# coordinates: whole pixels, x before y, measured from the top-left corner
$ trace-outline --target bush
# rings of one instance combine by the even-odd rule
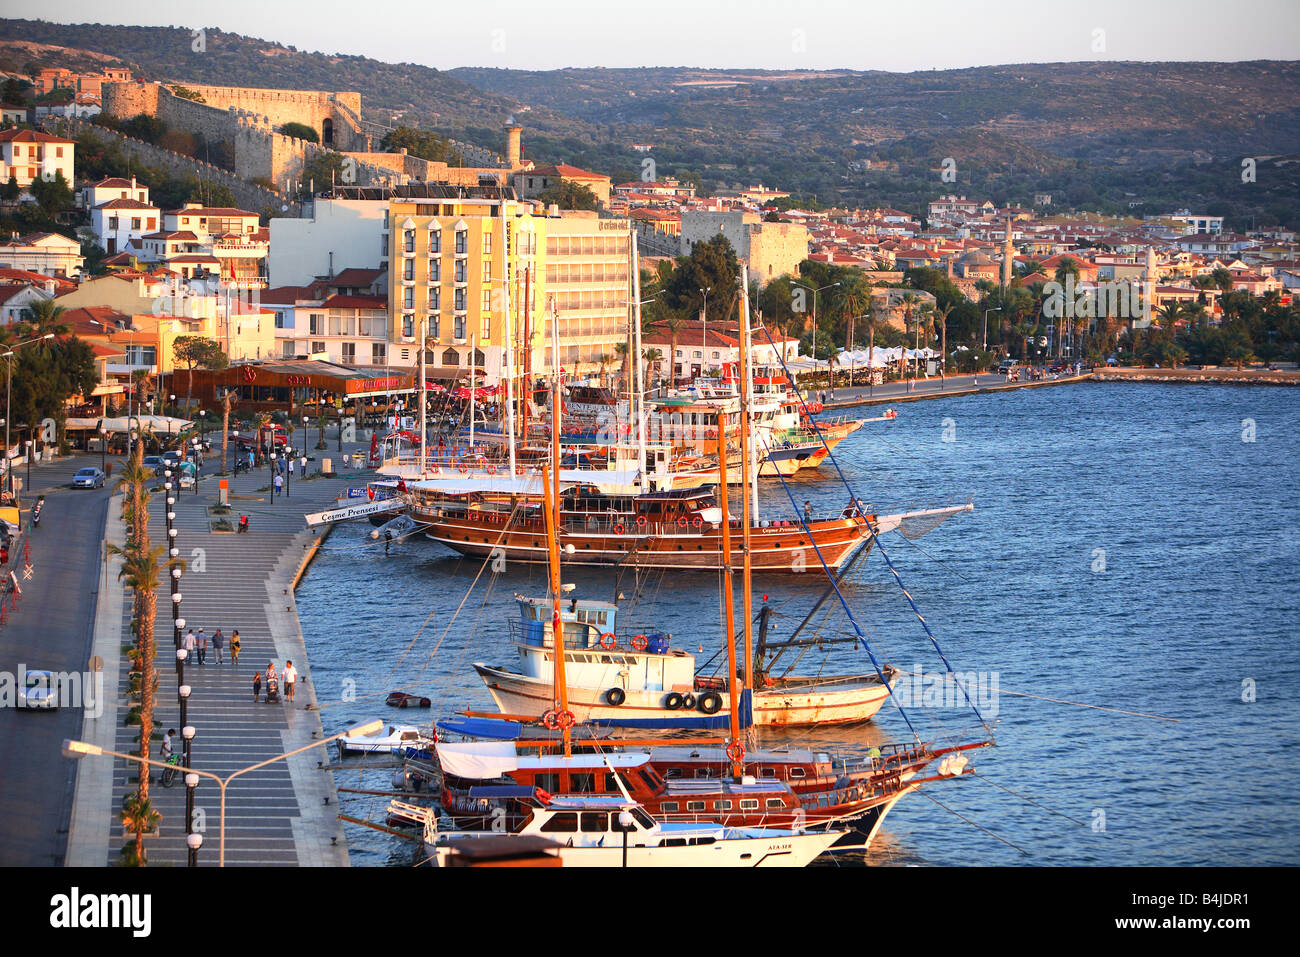
[[[308,141],[314,143],[319,143],[319,137],[315,129],[308,125],[297,122],[291,122],[281,125],[280,132],[284,135]]]

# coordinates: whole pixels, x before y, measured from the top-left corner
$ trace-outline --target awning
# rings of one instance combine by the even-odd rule
[[[475,742],[462,744],[440,743],[436,745],[436,751],[443,773],[462,778],[480,780],[496,778],[518,768],[518,757],[514,741],[500,742]]]
[[[97,396],[116,394],[121,394],[126,391],[121,384],[116,384],[112,385],[100,385],[95,387],[91,394],[92,397]]]
[[[523,726],[516,722],[476,718],[453,718],[440,719],[436,725],[438,730],[469,737],[488,738],[500,740],[519,738]]]

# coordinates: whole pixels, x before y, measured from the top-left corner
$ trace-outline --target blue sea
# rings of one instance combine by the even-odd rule
[[[1081,384],[900,404],[896,421],[869,424],[841,444],[834,457],[856,496],[882,514],[970,500],[975,506],[917,540],[887,533],[880,543],[938,643],[931,642],[879,550],[856,565],[841,587],[849,608],[877,657],[905,670],[905,710],[890,706],[866,726],[763,732],[759,742],[859,751],[883,741],[975,741],[991,735],[996,746],[968,752],[976,774],[929,784],[898,802],[864,860],[871,865],[1243,865],[1300,863],[1300,825],[1294,812],[1300,774],[1300,590],[1296,588],[1300,515],[1300,389],[1130,384]],[[514,658],[505,626],[516,594],[544,594],[545,568],[518,566],[497,574],[423,539],[396,543],[387,557],[365,523],[336,528],[298,590],[299,612],[327,733],[371,717],[426,720],[430,712],[389,710],[383,696],[395,688],[431,696],[438,714],[493,707],[470,662],[504,663]],[[564,574],[583,598],[622,598],[622,632],[661,630],[705,659],[722,645],[718,574],[575,569]],[[830,464],[789,481],[761,480],[762,517],[788,517],[808,499],[817,511],[842,508],[850,495]],[[825,590],[826,577],[815,565],[802,574],[755,578],[755,604],[770,603],[776,640],[790,631]],[[366,828],[347,826],[353,865],[402,865],[412,861],[413,845]],[[835,643],[804,653],[797,672],[859,672],[871,664],[860,647]],[[804,632],[830,637],[853,634],[848,614],[832,599]],[[344,813],[382,822],[387,797],[343,794]],[[960,694],[935,694],[946,667],[937,650],[969,681],[979,716]],[[387,789],[391,771],[337,771],[340,788]]]

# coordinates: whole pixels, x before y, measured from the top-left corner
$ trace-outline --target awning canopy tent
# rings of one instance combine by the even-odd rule
[[[873,349],[841,350],[836,360],[838,365],[883,366],[893,362],[935,358],[939,356],[938,351],[928,348],[917,349],[874,347]]]
[[[123,416],[104,418],[70,417],[65,421],[66,429],[72,431],[98,431],[102,428],[109,433],[117,433],[126,432],[137,426],[158,433],[178,433],[193,425],[192,421],[175,417],[155,415],[139,415],[130,417]]]

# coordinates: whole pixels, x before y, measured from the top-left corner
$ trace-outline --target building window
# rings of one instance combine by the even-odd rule
[[[341,344],[341,359],[344,364],[354,364],[356,360],[356,352],[355,343],[351,342],[345,342]]]
[[[408,282],[414,280],[414,259],[408,259],[404,261],[403,268],[403,279]]]
[[[456,288],[454,291],[454,309],[458,311],[463,311],[467,308],[466,301],[466,290],[463,288]]]
[[[414,307],[414,288],[408,287],[403,289],[403,295],[404,303],[403,308],[407,310],[412,310]]]
[[[483,317],[481,321],[480,340],[482,342],[490,341],[491,335],[491,319],[488,317]]]
[[[482,312],[487,313],[491,311],[492,307],[492,290],[488,289],[483,289],[481,292],[481,299],[480,308]]]
[[[695,358],[702,358],[703,356],[702,351],[694,351],[692,355],[694,359]]]
[[[435,338],[440,338],[440,316],[437,314],[432,314],[428,316],[428,335]]]
[[[156,364],[156,346],[147,346],[127,345],[125,355],[128,365],[134,368],[152,366]]]
[[[402,319],[402,336],[405,338],[413,338],[415,334],[414,327],[414,319],[412,314],[403,314]]]
[[[437,286],[429,287],[428,294],[428,309],[432,311],[440,310],[441,287]]]
[[[467,230],[456,230],[455,237],[455,245],[454,250],[456,255],[465,255],[467,252]]]
[[[415,250],[415,230],[409,229],[403,231],[404,241],[404,251],[412,254]]]
[[[465,283],[467,280],[467,260],[455,260],[454,281],[457,283]]]
[[[445,349],[442,355],[441,364],[448,367],[459,367],[459,354],[453,349]]]
[[[481,278],[484,283],[490,283],[492,280],[492,264],[490,260],[485,260],[482,264]]]
[[[324,353],[326,350],[324,341],[311,341],[309,351],[312,354]]]
[[[492,233],[487,231],[483,233],[482,253],[487,254],[491,254],[492,250]]]
[[[441,235],[440,230],[430,228],[429,234],[429,254],[433,255],[441,252]]]
[[[441,279],[441,261],[437,259],[431,259],[429,262],[429,282],[439,282]]]
[[[286,325],[286,317],[285,313],[277,311],[275,314],[275,328],[279,329],[292,328]]]
[[[466,321],[464,316],[455,316],[453,324],[454,339],[462,340],[466,338]]]
[[[325,335],[325,318],[324,314],[309,314],[309,335]]]

